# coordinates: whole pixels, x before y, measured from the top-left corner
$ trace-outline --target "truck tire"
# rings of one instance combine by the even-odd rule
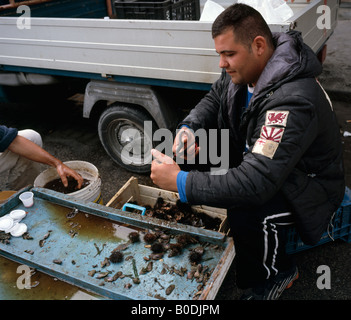
[[[106,109],[100,116],[98,124],[98,131],[100,140],[105,150],[116,163],[127,170],[138,174],[150,172],[152,155],[150,151],[153,146],[152,135],[157,128],[155,123],[147,113],[136,107],[113,104],[110,108]],[[148,129],[144,131],[144,127],[145,121],[152,121],[147,123],[152,125],[152,129]]]

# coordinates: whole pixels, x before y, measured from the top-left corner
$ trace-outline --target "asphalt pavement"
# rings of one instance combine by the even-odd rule
[[[77,95],[73,99],[63,102],[50,102],[38,105],[26,104],[0,104],[1,122],[7,125],[22,128],[29,127],[36,130],[42,134],[45,149],[63,161],[80,160],[91,162],[98,167],[102,181],[102,194],[105,204],[119,190],[132,175],[136,176],[141,184],[154,186],[148,175],[136,175],[122,169],[111,160],[102,147],[97,134],[96,123],[82,118],[82,103],[81,96]],[[280,300],[351,300],[351,275],[350,271],[351,255],[351,244],[341,240],[336,240],[320,246],[294,254],[300,273],[300,277],[291,288],[283,293]],[[328,55],[320,81],[331,96],[337,112],[342,113],[341,127],[345,130],[349,129],[344,119],[351,118],[351,82],[350,77],[351,65],[349,55],[350,50],[351,18],[351,3],[347,2],[340,8],[338,25],[328,44]],[[233,300],[238,298],[242,292],[235,286],[235,261],[227,274],[217,296],[217,300]],[[321,283],[330,270],[330,287],[322,289]],[[348,166],[347,171],[347,180],[350,184],[350,170]],[[350,153],[346,154],[349,163]]]

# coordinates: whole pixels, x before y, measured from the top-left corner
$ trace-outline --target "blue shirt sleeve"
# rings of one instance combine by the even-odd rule
[[[180,199],[181,202],[186,203],[187,201],[185,190],[186,183],[186,179],[189,172],[181,171],[180,171],[177,176],[177,187]],[[185,127],[190,128],[188,125],[183,124],[180,128]]]
[[[0,152],[4,152],[17,136],[18,132],[19,131],[15,128],[9,128],[5,126],[1,125],[0,126]]]
[[[177,187],[180,199],[180,201],[184,203],[187,202],[186,193],[185,194],[186,179],[189,172],[181,171],[180,171],[177,176]]]

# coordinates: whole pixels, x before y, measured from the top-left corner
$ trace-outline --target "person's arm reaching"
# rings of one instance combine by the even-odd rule
[[[37,145],[31,141],[23,137],[18,135],[12,142],[9,146],[8,149],[12,152],[22,156],[33,161],[49,165],[56,169],[65,187],[69,186],[68,183],[67,177],[71,177],[78,181],[78,189],[81,188],[83,182],[83,178],[74,170],[65,165],[61,161],[50,154],[42,148]]]

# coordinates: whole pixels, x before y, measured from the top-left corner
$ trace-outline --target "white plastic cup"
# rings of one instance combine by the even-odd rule
[[[10,229],[14,226],[15,222],[14,221],[9,215],[6,215],[0,218],[0,231],[5,231],[3,232],[8,233]]]
[[[16,223],[9,231],[11,235],[15,237],[19,237],[23,235],[26,231],[27,233],[27,225],[23,223]]]
[[[19,198],[22,202],[25,207],[30,207],[34,204],[34,200],[33,198],[34,194],[33,193],[28,191],[29,192],[23,192],[19,197]]]
[[[26,211],[20,209],[16,209],[16,210],[11,211],[9,214],[10,217],[16,222],[20,222],[26,215]]]

